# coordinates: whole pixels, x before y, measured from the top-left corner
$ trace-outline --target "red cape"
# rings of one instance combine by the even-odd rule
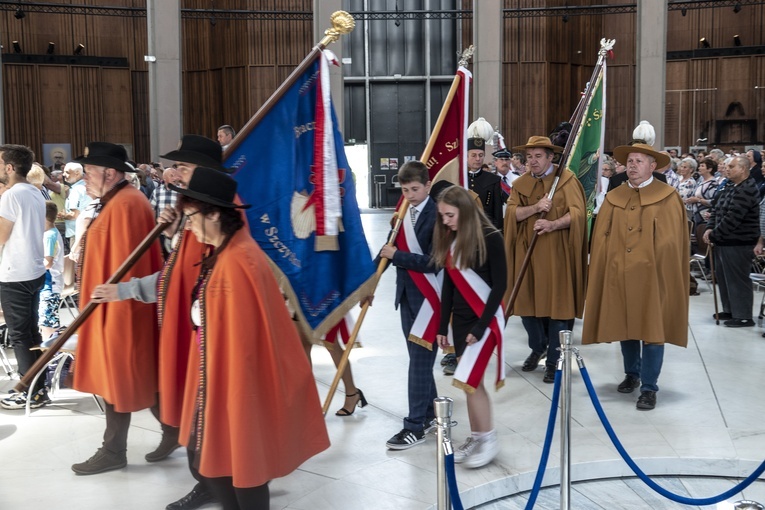
[[[74,388],[82,392],[99,394],[119,412],[131,412],[150,407],[155,404],[157,389],[157,356],[158,328],[155,320],[156,306],[129,300],[99,305],[78,331],[78,342],[74,375]],[[146,197],[132,186],[126,185],[107,201],[100,213],[90,225],[85,235],[80,286],[80,305],[82,309],[88,303],[94,287],[107,281],[155,226],[154,213]],[[161,254],[159,244],[155,243],[128,272],[123,281],[157,272],[161,266]]]
[[[158,294],[158,307],[160,331],[159,364],[160,420],[164,423],[176,427],[180,425],[183,400],[183,389],[185,384],[189,353],[194,332],[188,311],[192,307],[191,295],[200,271],[199,263],[206,248],[189,230],[182,230],[178,248],[170,254],[160,276]],[[171,320],[162,320],[169,316]]]
[[[290,473],[306,460],[330,446],[314,378],[294,324],[290,317],[265,255],[244,227],[239,230],[223,250],[200,292],[202,320],[198,344],[195,339],[190,355],[179,441],[187,447],[193,435],[197,442],[190,447],[198,450],[199,473],[207,477],[232,476],[235,487],[253,487]],[[201,418],[197,421],[193,420],[198,409]]]

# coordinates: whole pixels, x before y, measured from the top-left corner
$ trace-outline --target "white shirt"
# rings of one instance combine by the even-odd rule
[[[77,210],[81,213],[92,200],[87,194],[84,180],[80,179],[79,181],[71,185],[65,204],[65,208],[66,212],[71,212],[71,210]],[[65,234],[67,238],[75,237],[76,220],[65,220]]]
[[[414,217],[417,219],[415,221],[419,220],[420,215],[424,209],[427,203],[430,198],[431,197],[427,196],[426,197],[419,205],[415,206],[410,205],[410,208],[413,209],[417,210],[417,212]],[[409,213],[410,215],[409,221],[411,221],[412,215],[411,217],[412,213],[410,209]]]
[[[8,240],[2,249],[2,262],[0,262],[0,282],[23,282],[37,279],[45,273],[43,249],[43,236],[45,229],[45,201],[37,188],[27,183],[17,183],[4,192],[0,200],[0,217],[14,223]]]

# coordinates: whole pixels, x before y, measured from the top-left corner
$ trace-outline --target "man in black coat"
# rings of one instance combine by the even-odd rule
[[[501,232],[503,231],[504,219],[503,213],[502,190],[499,177],[482,169],[485,156],[485,139],[478,137],[467,139],[468,159],[468,188],[478,195],[484,211],[493,225]]]

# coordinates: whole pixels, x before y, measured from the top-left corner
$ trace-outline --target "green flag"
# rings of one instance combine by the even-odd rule
[[[593,92],[589,97],[589,103],[584,106],[586,113],[577,129],[571,150],[571,154],[566,167],[577,176],[584,188],[587,204],[588,218],[591,217],[595,204],[595,198],[599,191],[600,164],[603,151],[603,146],[605,127],[605,62],[593,83],[589,85],[594,87]]]

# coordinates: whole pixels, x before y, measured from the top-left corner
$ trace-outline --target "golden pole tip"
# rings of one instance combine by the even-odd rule
[[[331,15],[330,20],[332,24],[332,28],[327,29],[325,32],[325,45],[331,43],[336,42],[339,38],[342,35],[350,33],[355,27],[355,21],[349,13],[345,11],[336,11]]]

